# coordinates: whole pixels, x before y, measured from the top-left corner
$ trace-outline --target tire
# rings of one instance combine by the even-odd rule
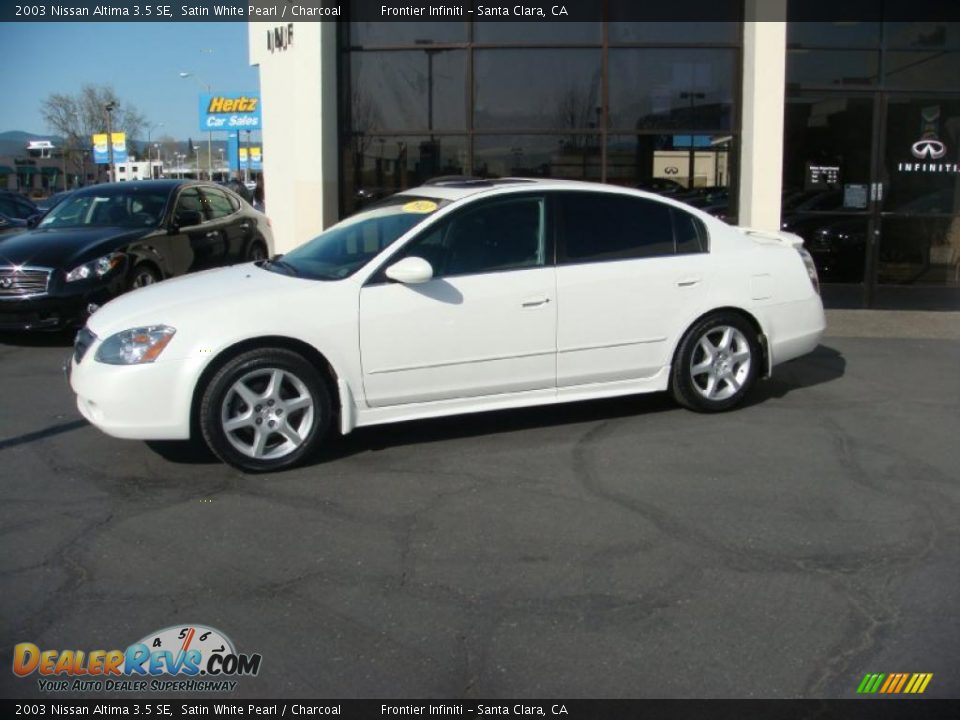
[[[743,401],[755,382],[762,362],[762,354],[757,333],[748,321],[738,314],[721,312],[702,318],[689,329],[679,344],[671,371],[671,391],[676,401],[687,408],[700,412],[719,412],[734,408]]]
[[[262,348],[246,352],[230,360],[212,378],[203,391],[198,420],[203,437],[211,451],[226,463],[243,471],[256,473],[274,471],[294,466],[315,451],[331,426],[332,410],[330,394],[318,369],[299,354],[289,350],[274,348]]]
[[[150,264],[142,263],[135,266],[132,271],[128,283],[128,290],[133,290],[162,281],[160,275]]]
[[[267,249],[264,243],[258,240],[252,242],[248,248],[246,254],[246,261],[258,261],[267,259]]]

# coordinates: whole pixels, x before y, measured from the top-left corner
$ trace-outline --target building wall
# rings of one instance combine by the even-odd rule
[[[273,227],[276,251],[285,252],[307,241],[336,220],[337,198],[336,26],[332,23],[302,23],[250,22],[249,27],[250,63],[259,66],[263,129],[265,206]],[[271,52],[267,38],[280,28],[290,38],[283,50],[275,45]]]
[[[756,21],[762,6],[764,17],[786,14],[786,0],[747,0],[743,41],[742,132],[740,172],[739,224],[765,230],[776,230],[780,228],[783,143],[786,42],[786,22]]]
[[[249,23],[250,63],[259,66],[263,114],[264,171],[267,213],[273,224],[278,251],[286,251],[308,240],[338,218],[339,187],[337,30],[334,23],[297,23],[253,22]],[[764,18],[770,17],[770,2],[785,11],[786,0],[747,0],[743,42],[742,99],[741,116],[742,140],[739,144],[739,224],[769,229],[779,228],[783,129],[785,22],[756,22],[760,4],[764,3]],[[292,33],[288,41],[268,43],[268,32],[273,41],[277,31]],[[697,159],[697,169],[706,169],[706,159]],[[729,172],[724,158],[723,173]]]

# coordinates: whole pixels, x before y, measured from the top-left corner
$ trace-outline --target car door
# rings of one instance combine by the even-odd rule
[[[668,364],[674,341],[683,324],[701,301],[708,286],[706,228],[697,217],[658,200],[611,192],[558,192],[555,197],[557,205],[558,264],[557,273],[558,319],[557,342],[557,383],[560,388],[588,384],[635,380],[654,376]]]
[[[244,251],[251,234],[251,222],[239,211],[240,207],[239,203],[231,200],[227,193],[219,188],[204,186],[200,189],[203,195],[212,229],[220,232],[224,245],[223,250],[222,263],[230,264],[239,262],[244,259]]]
[[[427,260],[435,270],[432,280],[411,286],[386,280],[382,267],[361,290],[359,322],[363,382],[368,405],[377,407],[555,388],[555,335],[556,331],[555,272],[548,248],[544,197],[527,195],[491,199],[461,210],[431,226],[385,264],[390,265],[405,257],[416,256]]]
[[[179,192],[173,215],[173,223],[177,230],[172,240],[173,250],[179,256],[188,258],[184,272],[194,272],[225,264],[226,245],[221,222],[211,221],[209,217],[208,204],[202,195],[198,186],[187,186]],[[182,262],[176,264],[182,267]]]

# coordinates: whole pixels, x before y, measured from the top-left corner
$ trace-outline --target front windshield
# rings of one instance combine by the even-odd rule
[[[109,187],[99,192],[93,191],[67,197],[64,201],[54,206],[39,224],[39,228],[82,227],[157,227],[163,219],[169,192],[165,190],[145,187],[117,188]]]
[[[335,280],[347,277],[361,268],[380,252],[415,226],[421,223],[449,201],[402,195],[389,198],[357,213],[336,224],[314,239],[283,256],[280,261],[270,263],[267,267],[310,279]]]

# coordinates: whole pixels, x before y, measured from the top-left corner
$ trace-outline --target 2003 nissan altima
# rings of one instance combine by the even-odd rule
[[[69,369],[80,412],[93,424],[116,438],[185,439],[197,432],[224,462],[252,472],[291,466],[310,454],[334,425],[344,434],[356,427],[427,417],[667,390],[684,406],[701,411],[726,411],[741,402],[754,383],[776,365],[815,349],[825,325],[816,272],[798,237],[785,233],[765,234],[729,226],[683,204],[638,191],[570,181],[452,179],[408,190],[362,210],[281,258],[234,266],[151,286],[114,300],[95,313],[77,338]]]

